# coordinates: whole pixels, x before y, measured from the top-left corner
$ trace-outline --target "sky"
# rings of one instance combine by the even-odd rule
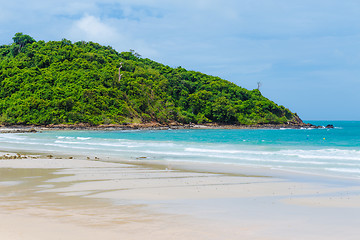
[[[74,41],[91,41],[112,47],[118,51],[127,51],[133,49],[145,58],[149,58],[172,67],[181,66],[189,70],[193,70],[220,77],[250,90],[258,87],[256,83],[261,82],[260,89],[263,95],[277,103],[285,106],[305,120],[360,120],[360,1],[356,0],[255,0],[184,0],[180,1],[148,0],[66,0],[59,1],[46,0],[0,0],[0,45],[12,43],[12,38],[17,31],[30,35],[36,40],[60,40],[64,38]]]

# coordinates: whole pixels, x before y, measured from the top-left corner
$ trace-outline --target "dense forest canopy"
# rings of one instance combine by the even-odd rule
[[[165,124],[170,122],[187,123],[202,123],[211,122],[231,124],[271,124],[285,123],[296,119],[296,114],[262,96],[258,89],[250,91],[220,78],[193,71],[188,71],[181,67],[173,68],[140,56],[133,51],[119,53],[109,46],[102,46],[96,43],[83,41],[74,43],[65,39],[61,41],[35,41],[32,37],[20,33],[16,33],[13,44],[0,46],[0,124],[33,124],[37,125],[89,123],[93,125],[106,124],[144,123],[153,121]]]

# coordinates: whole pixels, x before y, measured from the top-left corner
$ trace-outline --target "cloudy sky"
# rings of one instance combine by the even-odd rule
[[[15,33],[20,32],[30,35],[37,40],[60,40],[64,38],[74,41],[86,40],[112,46],[119,51],[134,49],[143,56],[173,67],[181,66],[187,69],[199,71],[224,78],[248,89],[256,89],[258,81],[262,83],[261,90],[263,95],[278,103],[286,106],[306,120],[360,120],[360,1],[356,0],[300,0],[184,0],[180,1],[150,0],[64,0],[60,1],[44,0],[16,0],[10,1],[0,0],[0,44],[10,44]]]

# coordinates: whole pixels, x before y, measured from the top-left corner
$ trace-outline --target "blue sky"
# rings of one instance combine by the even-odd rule
[[[248,89],[256,89],[258,81],[262,83],[261,90],[264,96],[297,112],[303,120],[360,120],[360,1],[289,0],[190,0],[176,1],[154,0],[66,0],[59,1],[45,0],[18,0],[8,1],[0,0],[0,44],[10,44],[15,33],[20,32],[31,35],[37,40],[60,40],[64,38],[74,41],[92,41],[112,46],[119,51],[134,49],[143,56],[174,67],[181,66],[190,70],[194,70],[221,77]]]

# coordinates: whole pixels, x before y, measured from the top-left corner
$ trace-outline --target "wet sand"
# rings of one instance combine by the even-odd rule
[[[0,160],[0,239],[38,239],[155,239],[358,239],[360,219],[360,186],[358,181],[333,179],[276,172],[269,169],[247,169],[243,167],[193,164],[168,163],[164,165],[137,161],[133,162],[121,162],[80,159],[49,159],[42,158],[12,159]]]

